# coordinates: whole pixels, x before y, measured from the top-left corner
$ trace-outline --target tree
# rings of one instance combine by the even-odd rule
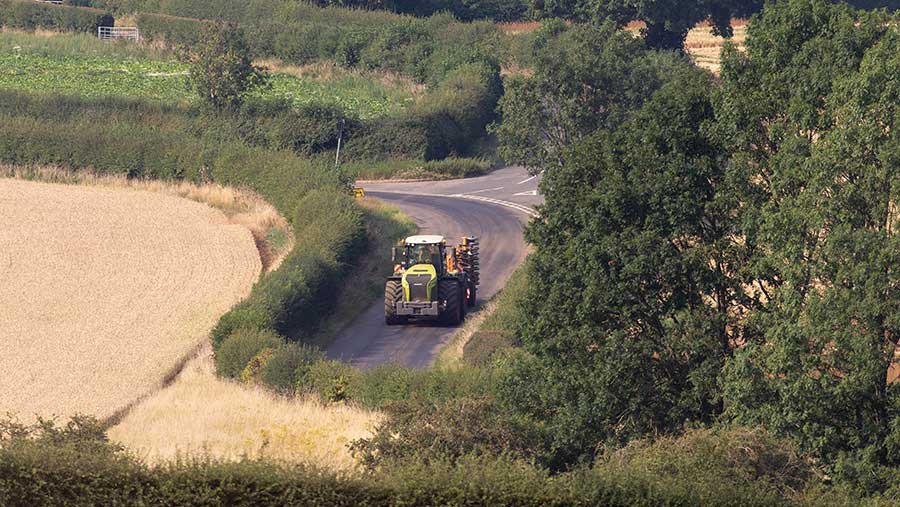
[[[253,65],[249,48],[244,37],[243,31],[234,24],[228,24],[206,28],[193,60],[190,72],[197,93],[209,104],[218,109],[237,107],[241,104],[247,92],[265,84],[267,77],[264,70]]]
[[[744,293],[732,274],[743,249],[734,239],[733,202],[729,202],[721,150],[703,131],[712,118],[711,77],[681,56],[659,55],[668,74],[657,90],[615,130],[601,128],[573,147],[561,166],[546,173],[542,186],[546,201],[539,218],[528,227],[527,237],[536,247],[524,306],[521,339],[537,364],[524,363],[523,368],[538,371],[536,393],[524,399],[508,388],[505,399],[535,418],[547,421],[559,465],[592,458],[601,443],[618,444],[642,435],[679,430],[686,421],[711,421],[722,411],[718,375],[739,336],[735,308]],[[513,368],[512,379],[522,375]]]
[[[651,95],[674,65],[674,60],[647,50],[641,41],[617,30],[613,24],[607,23],[598,26],[582,25],[566,29],[562,23],[546,23],[537,35],[534,75],[509,79],[499,107],[504,121],[494,128],[500,141],[500,152],[506,161],[527,166],[536,172],[564,166],[567,148],[589,137],[600,128],[613,129],[623,121],[629,111],[637,108]]]
[[[749,30],[746,56],[731,48],[723,58],[723,89],[717,101],[722,135],[732,154],[731,176],[742,188],[741,220],[746,244],[755,246],[747,266],[761,307],[746,321],[745,345],[729,365],[725,378],[726,416],[740,424],[763,424],[780,434],[791,436],[835,468],[831,472],[855,480],[876,475],[857,473],[866,467],[900,463],[900,433],[891,429],[900,426],[898,388],[888,384],[888,375],[900,338],[900,238],[897,234],[900,184],[896,170],[900,157],[900,142],[897,137],[900,90],[895,78],[900,72],[900,39],[881,13],[867,14],[821,0],[793,0],[769,5]]]

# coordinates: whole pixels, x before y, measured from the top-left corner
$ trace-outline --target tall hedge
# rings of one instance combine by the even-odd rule
[[[77,32],[97,33],[97,28],[101,26],[114,26],[114,17],[106,11],[92,8],[84,8],[38,2],[31,0],[0,0],[0,27],[4,27],[22,30],[30,30],[41,29]]]

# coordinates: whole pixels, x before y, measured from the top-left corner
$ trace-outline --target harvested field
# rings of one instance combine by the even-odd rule
[[[228,460],[232,459],[264,457],[279,461],[309,463],[336,470],[350,470],[356,465],[346,445],[352,441],[369,436],[380,417],[378,413],[341,405],[326,406],[314,399],[284,398],[258,387],[221,379],[215,376],[211,350],[207,349],[188,365],[174,383],[138,405],[117,425],[109,430],[109,438],[124,445],[133,453],[151,463],[162,463],[176,458],[198,457]]]
[[[121,188],[51,184],[0,178],[0,309],[0,389],[0,412],[12,411],[27,421],[35,415],[67,417],[77,412],[106,418],[157,388],[173,369],[202,344],[220,315],[248,294],[261,270],[260,258],[250,232],[242,225],[230,224],[223,213],[199,203],[164,194]]]

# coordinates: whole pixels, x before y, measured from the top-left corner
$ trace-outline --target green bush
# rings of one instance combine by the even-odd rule
[[[473,368],[462,368],[458,370],[418,369],[395,365],[382,365],[365,371],[356,369],[340,361],[319,361],[311,366],[307,375],[297,378],[297,384],[300,390],[316,392],[324,399],[331,401],[348,400],[368,408],[379,409],[391,403],[412,400],[420,400],[425,403],[439,402],[471,396],[485,396],[491,392],[490,371]]]
[[[363,123],[359,128],[351,133],[345,147],[346,158],[353,160],[372,160],[409,159],[420,160],[435,156],[434,152],[443,151],[432,146],[442,144],[436,133],[429,130],[429,126],[422,119],[411,113],[405,113],[397,117],[387,118]]]
[[[311,366],[325,357],[319,348],[302,344],[285,343],[274,351],[261,370],[259,376],[262,383],[281,392],[290,392],[295,390],[299,379],[306,377]]]
[[[415,402],[395,402],[385,406],[389,417],[379,425],[371,438],[359,440],[352,444],[351,449],[367,468],[374,469],[395,462],[421,461],[426,462],[446,460],[454,461],[464,456],[476,454],[497,456],[504,455],[534,461],[545,446],[545,438],[538,426],[533,422],[505,411],[489,398],[462,397],[449,400],[442,403],[426,400]]]
[[[252,359],[265,349],[276,349],[283,345],[283,339],[273,332],[265,330],[240,329],[227,336],[216,350],[215,357],[216,371],[221,376],[229,378],[240,378],[242,374]]]
[[[114,26],[114,18],[108,12],[98,9],[76,7],[43,3],[27,0],[0,0],[0,27],[31,31],[39,28],[43,29],[76,32],[84,32],[96,34],[99,26]]]
[[[350,392],[352,388],[359,380],[361,371],[342,361],[324,360],[313,363],[303,375],[298,376],[296,385],[298,391],[318,393],[323,400],[330,402],[346,401],[351,398]]]

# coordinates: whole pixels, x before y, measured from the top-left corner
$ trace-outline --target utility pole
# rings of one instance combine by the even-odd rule
[[[342,142],[342,137],[345,124],[345,119],[343,118],[339,120],[338,141],[336,154],[335,161],[335,169],[339,168],[339,160]]]

